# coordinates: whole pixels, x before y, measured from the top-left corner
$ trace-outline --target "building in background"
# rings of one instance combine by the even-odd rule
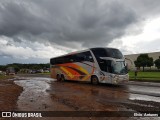
[[[135,66],[134,61],[138,59],[136,58],[141,54],[148,54],[148,56],[153,58],[153,62],[154,61],[160,57],[160,52],[153,52],[151,53],[144,53],[136,54],[124,55],[126,59],[127,65],[128,63],[128,67],[130,70],[134,70],[135,68]],[[151,67],[153,69],[157,69],[155,66],[155,65]],[[148,69],[150,69],[150,68],[149,66]]]

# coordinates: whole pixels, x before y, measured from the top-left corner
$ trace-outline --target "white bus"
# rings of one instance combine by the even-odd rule
[[[82,81],[87,81],[93,83],[91,84],[105,83],[118,84],[123,82],[127,82],[129,79],[129,77],[126,64],[125,59],[121,52],[117,49],[113,48],[90,48],[90,49],[79,51],[65,55],[53,58],[50,59],[51,73],[51,77],[58,80],[59,81],[69,80]]]

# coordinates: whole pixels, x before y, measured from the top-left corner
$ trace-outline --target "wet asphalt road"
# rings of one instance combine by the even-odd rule
[[[19,97],[19,99],[17,102],[17,110],[20,111],[132,111],[136,112],[145,111],[160,111],[160,83],[153,84],[155,83],[147,83],[129,82],[128,84],[115,86],[115,85],[102,84],[100,85],[92,85],[87,83],[75,82],[58,82],[50,78],[44,77],[20,77],[16,76],[15,83],[23,87],[24,90]],[[154,119],[159,119],[158,117]],[[152,118],[147,118],[150,119]]]

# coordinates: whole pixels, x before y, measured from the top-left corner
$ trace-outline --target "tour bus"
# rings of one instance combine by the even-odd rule
[[[91,48],[86,50],[74,52],[69,54],[53,58],[50,59],[51,74],[51,78],[57,79],[57,81],[73,80],[78,81],[83,81],[90,82],[93,84],[104,83],[117,84],[125,82],[127,82],[129,79],[127,68],[127,67],[124,56],[122,54],[118,49],[112,48]]]

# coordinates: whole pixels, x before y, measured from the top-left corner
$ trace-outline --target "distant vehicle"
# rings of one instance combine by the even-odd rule
[[[32,71],[29,73],[34,74],[36,73],[36,70],[30,70]]]
[[[63,80],[61,81],[67,80],[86,81],[93,83],[93,84],[104,83],[118,84],[123,82],[127,82],[129,79],[127,68],[127,67],[124,56],[122,54],[118,49],[112,48],[92,48],[85,50],[76,52],[61,56],[53,58],[50,59],[51,75],[51,77],[57,79],[58,81]]]
[[[8,67],[6,71],[6,74],[9,75],[15,75],[16,73],[15,74],[15,69],[12,67]]]
[[[44,70],[44,73],[49,73],[49,70]]]
[[[4,74],[2,73],[4,72],[0,71],[0,75]]]
[[[43,73],[44,72],[43,69],[38,69],[40,70],[36,70],[36,73]]]

